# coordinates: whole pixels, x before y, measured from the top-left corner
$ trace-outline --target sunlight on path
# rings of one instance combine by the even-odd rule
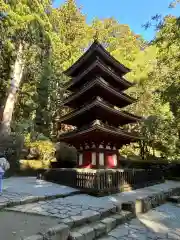
[[[133,240],[180,240],[180,207],[177,206],[179,205],[174,205],[170,203],[166,203],[152,210],[145,214],[139,214],[137,218],[132,220],[128,223],[122,224],[124,225],[119,226],[113,230],[107,235],[110,237],[112,237],[118,240],[126,240],[124,239]],[[106,238],[102,238],[102,240],[105,239]]]
[[[51,195],[51,196],[59,194],[69,194],[75,192],[79,191],[78,190],[73,188],[48,182],[41,180],[36,180],[36,178],[34,177],[10,177],[12,178],[5,179],[3,183],[3,189],[9,192],[15,192],[20,194],[23,193],[29,194],[35,196],[44,196]]]

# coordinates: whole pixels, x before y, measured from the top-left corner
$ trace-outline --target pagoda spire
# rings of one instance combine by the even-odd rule
[[[95,31],[93,38],[94,39],[94,43],[99,43],[99,32],[96,28]]]

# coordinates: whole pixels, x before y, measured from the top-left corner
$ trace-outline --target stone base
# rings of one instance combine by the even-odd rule
[[[180,196],[176,196],[178,195],[169,197],[168,198],[167,200],[173,203],[180,203]]]
[[[170,197],[177,193],[179,193],[180,189],[180,188],[174,188],[176,189],[171,189],[168,191],[156,193],[154,195],[140,198],[136,200],[135,205],[135,210],[136,214],[141,213],[145,213],[154,208],[158,206],[159,206],[164,203],[169,199],[174,199],[175,202],[176,197]],[[179,199],[180,201],[180,196]]]

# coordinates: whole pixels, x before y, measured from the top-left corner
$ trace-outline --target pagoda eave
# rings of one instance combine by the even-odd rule
[[[95,78],[94,80],[83,87],[76,93],[72,95],[66,99],[65,100],[63,104],[65,106],[71,107],[73,108],[82,105],[83,102],[87,102],[89,98],[89,96],[94,97],[98,95],[104,99],[104,100],[109,102],[109,101],[116,106],[121,108],[133,103],[134,102],[136,102],[136,99],[133,98],[122,92],[119,92],[115,89],[109,86],[106,82],[99,78]]]
[[[123,147],[121,146],[127,144],[131,142],[135,142],[141,139],[140,138],[140,137],[126,132],[119,129],[114,128],[107,126],[106,126],[95,125],[91,127],[87,127],[83,129],[75,130],[70,132],[64,133],[59,136],[59,140],[75,146],[78,148],[82,143],[87,142],[91,139],[91,142],[101,143],[102,138],[104,142],[115,144],[117,148]]]
[[[59,123],[61,123],[69,125],[73,125],[78,127],[93,121],[94,119],[98,119],[102,121],[110,123],[115,126],[118,127],[119,125],[123,125],[131,123],[135,123],[141,120],[141,118],[132,114],[129,114],[125,112],[117,110],[105,102],[101,99],[96,98],[96,100],[95,100],[89,104],[85,105],[84,107],[79,110],[76,110],[66,115],[60,119]]]
[[[94,41],[94,42],[91,46],[75,63],[69,68],[65,71],[64,72],[65,75],[73,77],[78,75],[80,69],[85,68],[82,66],[86,66],[87,67],[89,65],[88,60],[92,62],[93,56],[98,56],[102,58],[104,62],[108,63],[108,65],[115,69],[119,74],[123,75],[131,71],[131,70],[118,62],[114,57],[110,55],[106,49],[101,46],[98,41]]]
[[[87,82],[92,80],[95,76],[102,76],[105,81],[107,80],[111,82],[111,85],[118,89],[121,89],[121,91],[125,90],[134,85],[135,84],[128,81],[122,77],[120,77],[105,65],[101,60],[97,59],[90,65],[90,66],[76,77],[74,77],[70,83],[71,84],[66,84],[65,87],[67,90],[74,91],[79,88]]]

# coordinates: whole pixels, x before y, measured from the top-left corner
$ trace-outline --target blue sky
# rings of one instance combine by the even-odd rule
[[[128,24],[135,33],[140,34],[147,40],[151,40],[154,35],[154,31],[152,28],[145,31],[142,27],[142,24],[146,23],[152,16],[158,13],[164,15],[171,14],[175,15],[180,16],[180,4],[174,9],[168,9],[168,7],[170,0],[76,0],[77,4],[82,7],[82,11],[87,17],[87,22],[91,22],[93,18],[97,17],[102,18],[112,17],[116,18],[119,22],[124,24]],[[65,1],[63,0],[54,0],[54,6],[57,7]]]

